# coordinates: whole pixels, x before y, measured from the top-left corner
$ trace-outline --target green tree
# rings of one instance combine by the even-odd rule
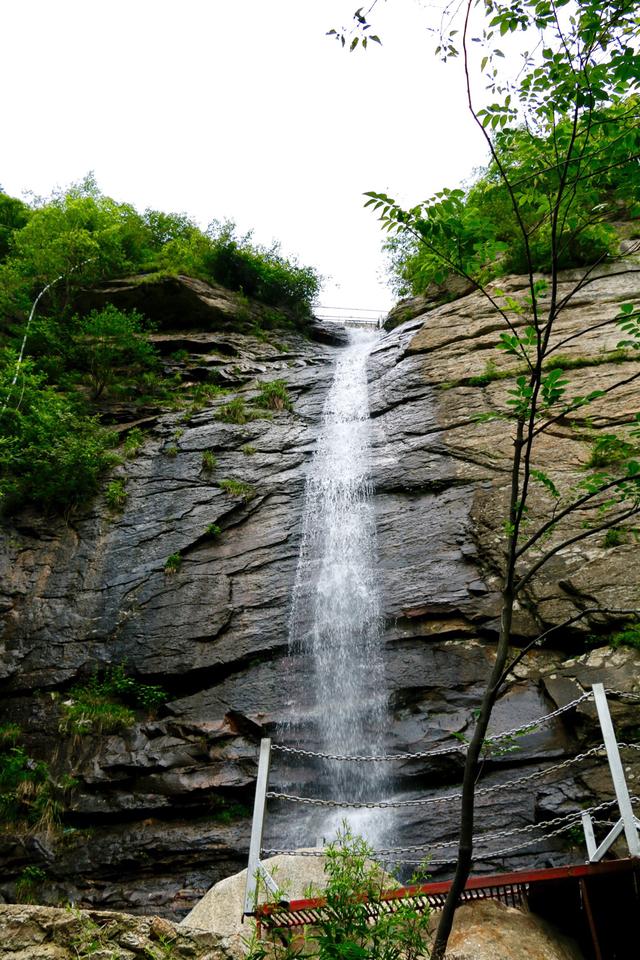
[[[27,223],[31,211],[27,205],[18,199],[8,195],[0,189],[0,261],[4,260],[10,251],[13,234]]]
[[[158,361],[157,352],[145,336],[144,319],[136,310],[125,312],[110,304],[100,310],[93,310],[85,317],[76,321],[77,332],[75,349],[79,366],[87,371],[91,385],[93,399],[98,399],[108,385],[126,370],[129,374],[155,367]]]
[[[47,201],[41,201],[31,212],[26,224],[12,235],[11,255],[0,269],[0,289],[4,288],[5,307],[15,311],[26,310],[38,290],[57,277],[63,277],[63,282],[52,289],[49,295],[49,306],[59,311],[68,304],[72,287],[101,277],[122,274],[139,267],[150,254],[149,232],[142,219],[132,206],[117,202],[101,194],[93,178],[89,176],[82,182],[54,195]]]
[[[640,5],[637,1],[550,0],[466,0],[447,21],[438,50],[445,60],[461,58],[467,85],[467,105],[492,157],[485,180],[467,196],[461,189],[445,189],[412,209],[403,209],[384,193],[367,194],[387,230],[411,234],[439,276],[460,275],[484,296],[504,328],[496,346],[521,369],[502,409],[485,417],[498,417],[510,432],[513,446],[504,528],[500,630],[494,662],[467,751],[463,783],[458,858],[453,882],[440,918],[432,957],[443,959],[456,907],[470,871],[473,851],[475,787],[488,726],[495,700],[524,651],[510,659],[514,607],[525,599],[527,586],[551,558],[588,538],[629,521],[640,511],[640,463],[632,456],[640,417],[615,446],[626,455],[586,476],[580,484],[561,489],[535,463],[539,442],[556,423],[640,378],[637,366],[604,389],[578,396],[557,360],[563,347],[605,328],[619,328],[619,348],[636,355],[640,347],[640,308],[634,303],[622,303],[618,315],[587,323],[581,331],[568,333],[562,328],[563,313],[578,293],[598,278],[597,263],[611,259],[611,237],[603,215],[615,211],[619,185],[637,199],[639,144],[637,116],[640,61],[636,42]],[[528,277],[524,294],[510,297],[488,282],[500,257],[507,255]],[[513,39],[517,50],[534,38],[534,53],[525,53],[520,71],[502,69],[515,61],[501,47]],[[491,207],[508,212],[506,251]],[[571,283],[559,273],[568,262],[588,264]],[[591,607],[532,641],[541,642],[551,633],[595,612]],[[638,272],[637,264],[616,257],[615,273]],[[533,490],[547,498],[543,511],[532,509]],[[361,10],[356,16],[356,30],[369,29]],[[578,529],[567,526],[574,515],[582,518]]]
[[[582,124],[576,131],[578,138],[588,138],[590,145],[579,162],[570,164],[568,171],[572,186],[571,192],[563,192],[558,209],[558,226],[553,239],[550,213],[557,199],[558,177],[557,157],[568,148],[574,130],[570,117],[560,116],[534,133],[528,125],[491,129],[494,157],[468,190],[445,191],[426,205],[429,221],[417,229],[424,231],[424,238],[405,233],[392,236],[385,246],[390,257],[395,286],[399,293],[424,294],[432,283],[440,283],[458,272],[485,281],[505,274],[527,272],[530,263],[536,271],[550,272],[553,255],[558,269],[592,264],[616,255],[620,239],[614,222],[637,216],[640,211],[640,166],[632,160],[639,150],[638,131],[640,100],[634,94],[619,101],[593,109],[588,128]],[[518,204],[517,212],[512,203],[509,185]],[[491,124],[497,115],[480,115]],[[507,183],[501,172],[508,170],[511,183]]]
[[[380,899],[381,893],[396,882],[372,860],[374,852],[365,839],[353,834],[345,822],[335,841],[326,847],[324,870],[326,877],[326,888],[312,893],[325,898],[327,904],[316,924],[306,930],[306,949],[302,949],[295,939],[278,938],[271,943],[254,939],[249,946],[248,960],[265,960],[266,956],[278,960],[292,960],[306,954],[309,944],[316,948],[319,960],[417,960],[428,955],[427,943],[429,934],[430,912],[428,905],[416,904],[410,901],[397,901],[393,912],[382,911],[372,915],[368,905]]]
[[[0,358],[0,474],[0,504],[3,511],[31,503],[48,512],[65,510],[79,503],[96,492],[102,475],[114,460],[108,449],[109,437],[96,420],[84,412],[79,398],[59,391],[45,384],[44,374],[37,372],[29,359],[21,364],[17,381],[13,384],[17,360],[15,353],[7,350]]]

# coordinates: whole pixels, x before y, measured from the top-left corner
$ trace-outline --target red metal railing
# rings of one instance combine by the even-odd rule
[[[532,885],[553,881],[570,880],[579,881],[584,878],[634,870],[640,873],[640,860],[635,857],[612,861],[473,877],[469,879],[461,896],[461,902],[483,899],[496,899],[512,907],[522,905]],[[259,935],[263,929],[275,930],[312,925],[320,920],[328,906],[324,897],[266,904],[258,906],[255,912]],[[372,918],[382,912],[395,912],[399,903],[409,901],[418,909],[430,908],[437,909],[441,907],[450,887],[451,881],[439,881],[425,884],[402,887],[383,891],[378,899],[370,901],[364,895],[361,901],[367,904],[367,911]]]

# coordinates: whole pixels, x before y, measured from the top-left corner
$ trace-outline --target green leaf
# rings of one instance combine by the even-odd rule
[[[533,469],[531,471],[531,476],[536,480],[545,486],[545,487],[551,494],[554,498],[559,499],[560,494],[557,488],[549,476],[541,470]]]

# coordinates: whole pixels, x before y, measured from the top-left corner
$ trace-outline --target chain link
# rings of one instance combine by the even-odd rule
[[[367,809],[374,809],[399,808],[409,806],[426,806],[452,802],[460,800],[463,795],[459,792],[442,796],[399,801],[390,801],[368,802],[344,801],[304,797],[271,791],[266,794],[267,798],[318,806],[338,808]],[[527,775],[477,789],[475,793],[476,797],[483,796],[523,783],[539,779],[549,774],[568,767],[598,753],[604,749],[604,743],[583,753],[577,755],[545,769],[535,771]],[[625,743],[620,746],[630,746]]]
[[[466,744],[460,743],[447,747],[413,753],[401,753],[386,755],[339,755],[273,743],[271,749],[278,752],[332,761],[363,762],[373,762],[400,761],[422,759],[454,753],[465,750]],[[528,732],[572,709],[593,696],[593,691],[589,691],[551,712],[521,726],[487,737],[486,742],[492,743]],[[630,700],[636,702],[640,702],[640,694],[636,694],[607,688],[606,693],[612,696]]]
[[[430,798],[396,801],[363,802],[351,801],[338,801],[326,799],[303,797],[270,791],[265,794],[268,799],[275,799],[322,807],[357,809],[388,809],[415,806],[421,806],[443,801],[449,798]]]
[[[512,836],[532,833],[539,829],[545,831],[541,836],[498,850],[475,855],[475,859],[491,859],[508,854],[559,835],[580,824],[582,812],[593,814],[615,805],[617,801],[613,800],[586,809],[536,824],[477,836],[473,838],[474,844],[482,844]],[[338,801],[304,797],[271,791],[265,795],[271,799],[277,799],[309,805],[336,808],[367,809],[382,809],[432,805],[460,800],[460,793],[436,797],[397,801],[363,802]],[[461,743],[454,746],[427,751],[379,756],[363,755],[344,756],[273,744],[272,750],[307,757],[335,761],[368,762],[400,761],[422,759],[464,751],[467,745]],[[540,778],[596,755],[604,749],[603,743],[585,752],[533,773],[476,790],[476,796],[485,795]],[[416,853],[433,849],[442,850],[457,846],[459,841],[455,840],[427,847],[418,845],[383,849],[372,851],[372,855],[384,856],[386,862],[398,862],[410,865],[439,864],[455,863],[456,859],[438,859],[430,857],[428,851],[422,860],[409,860],[390,854]],[[526,733],[572,709],[594,696],[592,690],[550,713],[516,728],[488,737],[486,742],[494,743]],[[327,853],[322,850],[297,851],[271,849],[263,851],[267,856],[280,854],[323,858]],[[606,694],[635,702],[640,702],[640,695],[606,688]],[[640,751],[640,744],[621,742],[619,748]],[[594,825],[611,826],[612,821],[594,820]],[[640,804],[640,798],[631,796],[632,803]],[[558,827],[549,833],[548,827]]]
[[[597,754],[604,749],[604,743],[592,748],[585,752],[569,758],[552,766],[521,777],[511,779],[495,785],[480,788],[475,790],[475,796],[485,795],[499,790],[535,780],[584,760],[589,757]],[[457,797],[461,797],[461,794],[456,794]]]
[[[635,702],[640,702],[640,693],[625,692],[607,688],[606,693],[611,696],[618,697],[622,699],[626,699]]]
[[[375,762],[398,761],[422,759],[459,752],[466,750],[466,744],[459,743],[455,745],[434,750],[415,753],[403,753],[377,756],[371,755],[337,755],[276,744],[272,744],[271,750],[275,751],[307,757],[333,761],[364,762]]]
[[[429,751],[425,751],[414,753],[401,753],[389,755],[340,755],[287,746],[273,743],[270,749],[274,751],[307,757],[335,761],[360,762],[375,762],[398,761],[422,759],[459,752],[466,750],[467,744],[462,743]],[[486,743],[495,743],[530,731],[572,709],[583,701],[592,698],[593,694],[590,690],[579,697],[550,713],[529,722],[519,727],[490,736],[486,738]]]
[[[479,835],[473,838],[473,844],[481,844],[517,835],[532,833],[541,829],[544,835],[532,839],[529,843],[536,843],[560,834],[574,826],[582,824],[582,813],[594,814],[617,805],[616,799],[582,810],[573,812],[564,816],[514,829]],[[372,856],[380,856],[387,860],[397,854],[426,852],[423,860],[415,861],[396,858],[397,862],[410,863],[423,863],[427,858],[430,863],[446,863],[455,861],[439,861],[429,857],[429,850],[445,850],[458,846],[459,840],[453,840],[442,843],[430,845],[414,845],[403,847],[381,848],[372,851]],[[327,851],[317,849],[313,850],[299,851],[288,849],[269,849],[262,852],[268,855],[280,854],[311,857],[324,857]],[[530,844],[522,843],[504,850],[491,851],[481,854],[474,854],[475,859],[488,859]],[[595,825],[610,826],[612,821],[593,820]],[[630,798],[634,804],[640,803],[640,798],[634,795]],[[549,827],[559,827],[551,832],[547,832]]]
[[[486,742],[493,742],[512,737],[526,732],[532,730],[554,718],[572,709],[581,703],[593,697],[593,692],[590,691],[583,694],[579,697],[550,713],[516,728],[488,737]]]

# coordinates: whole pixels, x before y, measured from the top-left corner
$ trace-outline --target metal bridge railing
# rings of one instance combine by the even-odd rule
[[[639,821],[635,815],[633,804],[640,805],[640,798],[629,795],[619,749],[640,750],[640,744],[617,743],[607,701],[607,695],[640,703],[640,695],[614,690],[605,691],[603,684],[594,684],[592,690],[544,716],[487,738],[490,745],[536,729],[588,700],[594,700],[603,738],[600,745],[551,766],[499,784],[478,788],[476,795],[481,796],[538,779],[596,756],[606,755],[616,800],[606,801],[585,810],[579,809],[561,817],[525,826],[476,836],[473,843],[481,848],[474,858],[492,860],[552,838],[581,825],[585,836],[589,863],[598,863],[616,839],[624,833],[630,856],[640,857]],[[268,783],[272,750],[299,756],[351,763],[398,761],[421,759],[464,751],[467,745],[461,744],[415,753],[404,753],[385,756],[342,756],[271,743],[271,739],[263,739],[261,743],[251,836],[244,908],[245,915],[255,914],[259,878],[274,896],[278,896],[278,888],[261,861],[267,799],[299,804],[348,809],[395,808],[399,809],[460,801],[462,795],[458,792],[442,796],[393,801],[358,802],[298,796],[269,790]],[[446,859],[433,858],[431,853],[456,848],[458,840],[433,845],[386,848],[372,852],[385,862],[446,864],[455,863],[455,857]],[[604,822],[610,829],[602,841],[596,844],[594,826],[603,826],[592,815],[618,807],[619,819]],[[269,855],[280,853],[314,856],[325,856],[322,850],[307,851],[301,854],[293,850],[266,850]],[[516,844],[496,850],[490,848],[496,842],[510,837],[521,837]],[[421,854],[421,859],[407,859],[406,854]]]

